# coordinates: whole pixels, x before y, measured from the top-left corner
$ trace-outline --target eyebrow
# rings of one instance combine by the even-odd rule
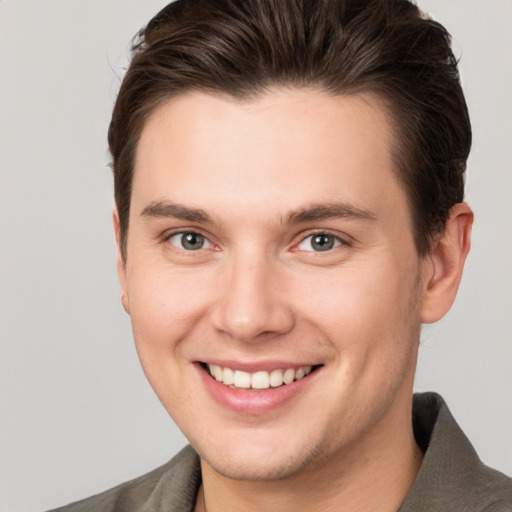
[[[330,203],[328,204],[315,204],[309,207],[291,213],[288,217],[288,223],[295,224],[321,220],[336,219],[365,220],[363,221],[377,221],[377,216],[369,210],[356,207],[348,204],[338,203]]]
[[[174,218],[194,222],[213,224],[213,220],[204,210],[192,208],[169,202],[156,201],[151,203],[142,210],[141,215],[142,217],[165,218]]]
[[[329,203],[327,204],[314,204],[310,206],[290,213],[287,218],[287,223],[292,224],[297,224],[321,220],[336,219],[346,219],[355,220],[374,221],[378,218],[374,213],[369,210],[356,207],[352,205],[341,203]],[[156,201],[151,203],[142,210],[141,216],[145,217],[160,218],[174,218],[191,222],[195,222],[209,224],[215,223],[212,217],[202,209],[191,208],[186,206],[170,202],[162,201]]]

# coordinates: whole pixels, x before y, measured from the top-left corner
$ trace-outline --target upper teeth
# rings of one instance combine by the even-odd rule
[[[234,370],[230,368],[224,368],[214,364],[207,364],[208,368],[212,376],[219,382],[239,388],[267,389],[270,387],[277,387],[285,384],[289,384],[306,376],[311,372],[313,366],[306,366],[297,368],[281,369],[275,369],[270,372],[266,371],[259,371],[252,373],[239,370]]]

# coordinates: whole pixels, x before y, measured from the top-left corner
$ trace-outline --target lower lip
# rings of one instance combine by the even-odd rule
[[[214,400],[222,406],[235,412],[251,415],[259,415],[268,413],[281,407],[291,401],[309,385],[320,369],[320,367],[306,376],[292,383],[274,388],[268,388],[267,390],[233,389],[217,381],[198,363],[197,368],[206,388]]]

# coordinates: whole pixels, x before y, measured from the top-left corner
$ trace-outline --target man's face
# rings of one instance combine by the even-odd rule
[[[276,90],[255,101],[244,102],[198,93],[187,93],[158,108],[148,120],[141,137],[136,160],[129,224],[126,267],[120,269],[124,305],[130,313],[138,352],[145,374],[165,407],[208,465],[231,478],[270,479],[294,474],[316,461],[326,461],[394,435],[401,435],[401,425],[410,423],[410,405],[418,338],[422,263],[415,250],[406,197],[395,176],[390,150],[391,132],[382,106],[373,96],[336,97],[309,90]]]

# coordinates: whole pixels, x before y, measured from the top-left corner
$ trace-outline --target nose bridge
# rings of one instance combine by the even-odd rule
[[[221,292],[213,314],[215,328],[226,333],[239,341],[249,341],[261,339],[263,334],[267,338],[272,336],[286,333],[292,328],[294,320],[291,308],[278,287],[280,281],[278,263],[263,250],[254,248],[236,251],[226,259],[224,271],[219,277],[221,281],[220,288]]]

